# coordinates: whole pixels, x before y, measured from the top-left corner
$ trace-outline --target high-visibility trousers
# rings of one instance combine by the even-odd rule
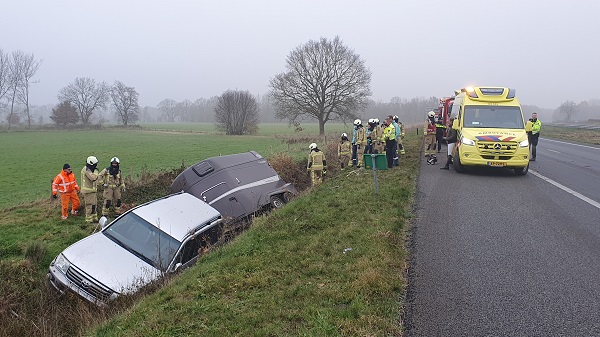
[[[73,214],[77,212],[80,206],[80,200],[75,190],[74,190],[70,192],[60,193],[61,203],[61,211],[63,219],[68,217],[69,209],[69,202],[71,202]]]

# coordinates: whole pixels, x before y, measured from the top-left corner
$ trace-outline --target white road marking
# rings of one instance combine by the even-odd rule
[[[560,152],[555,150],[549,149],[547,150],[553,152],[558,153],[562,153]]]
[[[563,144],[578,146],[591,149],[600,150],[600,147],[595,147],[584,145],[572,143],[561,141],[551,139],[543,138],[541,138],[545,141],[555,142]]]
[[[529,172],[530,173],[538,177],[555,186],[568,193],[569,193],[578,198],[599,209],[600,209],[600,203],[593,200],[567,187],[557,182],[556,182],[549,178],[544,176],[541,174],[534,171],[530,169]]]

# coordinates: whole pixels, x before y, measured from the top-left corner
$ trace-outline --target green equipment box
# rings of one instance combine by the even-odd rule
[[[367,168],[372,169],[373,163],[372,159],[373,160],[372,156],[374,156],[376,169],[381,170],[386,170],[387,168],[387,159],[385,154],[363,154],[364,167]]]

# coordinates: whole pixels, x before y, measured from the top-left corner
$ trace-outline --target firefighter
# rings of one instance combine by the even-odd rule
[[[385,147],[387,163],[388,168],[392,168],[394,164],[394,154],[395,156],[397,146],[396,141],[396,128],[393,124],[393,118],[390,114],[386,119],[384,124],[385,128],[383,134],[383,138],[385,142]]]
[[[68,214],[69,202],[71,202],[72,209],[71,210],[71,214],[78,215],[78,211],[80,204],[80,200],[77,194],[79,193],[80,189],[76,181],[76,178],[69,164],[64,164],[62,170],[54,179],[52,185],[52,198],[57,199],[59,192],[60,194],[62,209],[61,207],[62,219],[65,220],[68,218]]]
[[[400,137],[401,132],[400,127],[395,121],[394,119],[399,119],[397,115],[393,117],[391,122],[394,127],[395,133],[395,137],[396,147],[392,150],[394,151],[393,158],[393,165],[395,166],[399,166],[399,161],[397,144]]]
[[[398,146],[398,150],[400,155],[405,155],[405,153],[406,153],[402,142],[405,136],[405,131],[403,123],[399,121],[399,118],[396,114],[394,117],[394,121],[400,128],[400,138],[399,136],[397,140]]]
[[[104,203],[102,211],[103,216],[108,214],[112,206],[114,206],[116,215],[120,214],[121,200],[121,192],[125,192],[125,185],[120,168],[120,161],[118,157],[112,157],[110,166],[104,169],[99,173],[101,181],[102,181],[104,190],[103,195]]]
[[[81,192],[83,196],[86,212],[85,223],[98,222],[97,207],[97,196],[98,182],[100,178],[97,168],[98,160],[95,156],[90,156],[86,159],[86,163],[81,172],[81,177],[82,181],[81,186]]]
[[[309,145],[310,153],[308,158],[307,171],[311,173],[311,178],[312,186],[317,186],[321,184],[326,173],[326,161],[324,153],[318,148],[316,143],[312,143]]]
[[[374,121],[376,126],[375,127],[375,132],[376,134],[373,139],[374,139],[374,151],[372,151],[376,154],[379,154],[384,152],[384,148],[383,133],[384,128],[380,125],[380,122],[378,118],[375,118]]]
[[[435,153],[435,140],[436,134],[435,115],[435,111],[428,111],[428,117],[425,123],[424,129],[425,147],[425,157],[429,157],[431,155]]]
[[[338,145],[338,157],[340,161],[341,169],[344,170],[346,166],[352,166],[352,161],[351,156],[352,150],[352,146],[348,138],[346,133],[342,133],[341,136],[341,140],[339,144]]]
[[[444,131],[446,130],[446,126],[444,124],[443,119],[441,115],[436,116],[436,135],[437,153],[441,153],[441,145],[444,139]]]
[[[365,131],[366,143],[363,154],[373,154],[374,148],[374,140],[377,134],[375,130],[376,128],[375,120],[373,119],[369,119],[368,122],[368,126]]]
[[[365,132],[364,128],[360,119],[356,119],[353,123],[354,125],[352,143],[352,158],[353,166],[362,167],[362,163],[363,163],[361,147],[363,147],[366,140],[365,136]]]

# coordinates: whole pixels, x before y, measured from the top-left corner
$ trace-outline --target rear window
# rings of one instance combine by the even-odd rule
[[[520,129],[524,129],[523,119],[520,107],[516,106],[465,106],[464,111],[464,122],[463,124],[465,128],[499,128]]]

